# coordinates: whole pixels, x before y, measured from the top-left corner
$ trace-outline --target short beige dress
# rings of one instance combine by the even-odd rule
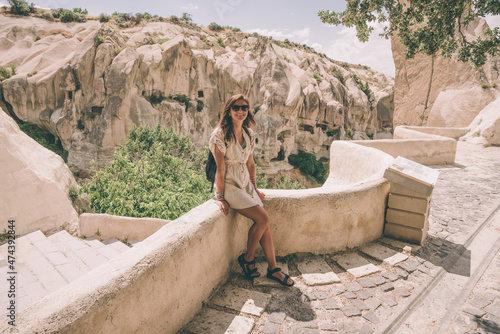
[[[209,145],[211,152],[215,155],[215,145],[223,153],[226,167],[224,191],[224,198],[233,209],[243,209],[252,207],[258,205],[263,206],[263,204],[254,188],[250,180],[249,172],[246,163],[249,157],[253,152],[255,145],[255,137],[253,131],[248,128],[251,139],[243,129],[244,144],[240,144],[236,141],[225,142],[224,133],[218,126],[210,135]],[[215,192],[217,190],[215,184]]]

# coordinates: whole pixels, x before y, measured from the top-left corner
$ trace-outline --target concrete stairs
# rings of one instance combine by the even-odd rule
[[[39,230],[38,230],[16,239],[15,266],[15,272],[17,272],[16,302],[18,311],[22,311],[32,303],[66,285],[118,255],[131,248],[116,239],[109,239],[102,242],[93,238],[83,239],[71,236],[68,232],[62,230],[47,237]],[[7,243],[0,246],[0,277],[7,277],[8,267]],[[7,297],[8,284],[0,284],[0,295]],[[0,308],[5,309],[8,302],[7,298],[0,298]]]

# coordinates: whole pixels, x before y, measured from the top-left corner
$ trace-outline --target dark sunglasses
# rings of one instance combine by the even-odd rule
[[[249,107],[249,105],[243,105],[241,106],[237,105],[233,105],[231,106],[232,110],[237,111],[241,110],[240,109],[240,107],[242,111],[248,111]]]

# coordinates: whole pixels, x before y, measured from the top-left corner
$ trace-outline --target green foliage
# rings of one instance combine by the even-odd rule
[[[148,21],[152,19],[152,18],[151,14],[147,13],[146,11],[143,15],[143,18]]]
[[[300,182],[296,181],[292,181],[289,175],[284,176],[286,177],[281,178],[278,184],[277,188],[280,189],[305,189],[305,188]]]
[[[73,8],[73,12],[76,13],[82,14],[84,15],[88,15],[88,13],[87,9],[82,10],[81,8]]]
[[[303,152],[305,151],[299,151],[298,154],[289,155],[288,160],[290,164],[299,168],[302,173],[313,176],[317,181],[322,183],[325,182],[328,175],[328,168],[319,161],[316,158],[314,154]]]
[[[369,100],[371,97],[371,95],[372,93],[370,88],[368,82],[363,83],[359,77],[355,74],[351,74],[353,79],[361,90],[363,91],[368,98]]]
[[[119,54],[123,50],[122,47],[116,47],[115,49],[114,47],[114,52],[115,56]]]
[[[69,10],[64,9],[60,14],[60,18],[61,22],[66,22],[64,23],[71,22],[75,21],[76,16],[74,12]]]
[[[496,89],[497,88],[497,84],[498,83],[494,82],[493,83],[491,86],[491,87]]]
[[[177,94],[173,95],[169,95],[168,98],[168,99],[177,101],[178,102],[185,104],[186,108],[186,110],[191,106],[190,99],[184,94]]]
[[[169,38],[164,38],[160,40],[159,39],[159,44],[163,44],[168,41],[169,41]]]
[[[12,74],[6,67],[2,66],[0,66],[0,81],[10,78],[12,75]]]
[[[162,129],[159,125],[152,130],[148,127],[132,128],[125,146],[118,147],[111,164],[95,173],[91,182],[81,188],[89,195],[90,205],[94,212],[133,217],[150,217],[166,219],[174,219],[209,199],[212,195],[209,191],[210,184],[205,180],[204,167],[204,160],[207,154],[207,150],[200,150],[191,143],[187,137],[181,137],[171,129]]]
[[[258,189],[266,189],[270,188],[270,184],[268,179],[264,173],[263,174],[261,169],[257,164],[256,166],[256,184]]]
[[[332,71],[334,76],[344,85],[345,83],[345,79],[341,71],[341,70],[336,67],[332,67],[331,71]]]
[[[355,1],[347,0],[347,9],[342,12],[335,12],[327,10],[321,10],[318,14],[322,22],[337,25],[343,25],[356,28],[358,39],[364,42],[368,40],[371,33],[374,29],[370,23],[376,22],[384,24],[390,22],[381,35],[387,39],[396,34],[406,48],[406,58],[411,59],[418,53],[433,55],[440,53],[446,57],[450,57],[453,53],[458,53],[458,58],[464,62],[470,62],[478,67],[484,65],[488,55],[494,56],[499,53],[500,41],[500,28],[488,29],[485,33],[485,37],[479,37],[474,40],[468,40],[465,35],[464,30],[475,18],[500,14],[500,7],[497,0],[465,0],[445,1],[409,0],[409,6],[399,1],[387,0],[361,0]]]
[[[78,189],[76,187],[72,186],[69,188],[69,192],[68,196],[72,202],[73,204],[76,201],[79,195],[78,193]]]
[[[352,139],[353,135],[354,135],[354,131],[350,128],[347,128],[345,129],[346,133],[347,136]]]
[[[36,13],[36,9],[34,4],[32,2],[29,6],[24,0],[10,0],[8,1],[11,6],[10,11],[10,13],[17,15],[24,15],[22,16],[28,15],[34,13]]]
[[[182,20],[186,22],[192,22],[193,20],[192,21],[192,16],[190,14],[185,12],[185,13],[182,14],[181,20]]]
[[[60,15],[63,10],[64,9],[61,8],[57,9],[51,9],[51,13],[53,17],[53,18],[57,19],[60,18]]]
[[[106,37],[101,35],[98,35],[97,38],[97,45],[104,43],[106,41]]]
[[[26,123],[20,125],[20,129],[25,133],[36,141],[41,145],[46,148],[52,151],[62,157],[65,162],[67,162],[68,152],[64,150],[60,142],[56,140],[56,138],[50,133],[39,128],[38,126]]]
[[[316,74],[313,75],[315,79],[317,82],[317,84],[320,84],[322,80],[321,77]]]
[[[173,15],[171,15],[170,18],[171,21],[174,22],[180,22],[179,18],[177,16]]]
[[[196,108],[198,112],[201,112],[203,110],[204,106],[204,102],[201,100],[197,100],[197,104]]]
[[[42,38],[38,35],[36,35],[35,40],[35,42],[40,40]]]
[[[101,23],[106,22],[110,22],[108,21],[112,18],[110,16],[103,13],[101,13],[100,16],[99,20]]]
[[[349,69],[349,64],[345,62],[344,62],[340,64],[342,65],[341,66],[344,68]]]
[[[209,24],[208,27],[210,30],[217,31],[223,30],[224,28],[218,24],[214,22],[213,22]]]
[[[151,95],[150,96],[144,95],[144,96],[151,104],[156,105],[154,104],[159,104],[166,99],[162,91],[153,91]]]
[[[234,32],[240,32],[241,30],[240,28],[229,26],[225,26],[222,28],[233,31]]]
[[[490,87],[491,86],[487,83],[482,83],[481,86],[482,89],[489,89]]]
[[[224,48],[225,46],[225,44],[222,38],[221,37],[217,37],[216,41],[220,46]]]

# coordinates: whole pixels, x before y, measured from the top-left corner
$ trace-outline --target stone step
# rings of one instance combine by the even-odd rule
[[[370,256],[378,260],[393,266],[408,259],[408,255],[395,251],[387,247],[377,243],[371,243],[371,244],[361,247],[359,250],[365,254]]]
[[[271,295],[257,291],[255,291],[233,286],[224,286],[211,301],[212,304],[248,314],[256,316],[260,316],[264,311],[271,299]]]
[[[331,257],[339,265],[345,270],[357,278],[365,276],[381,271],[379,267],[371,263],[366,259],[357,253],[355,252],[350,252]]]
[[[107,259],[109,260],[120,254],[121,253],[117,249],[112,246],[103,244],[102,242],[96,239],[92,238],[88,238],[84,240],[84,244],[85,243],[96,250],[103,256]]]
[[[61,231],[56,233],[49,236],[48,238],[69,260],[73,264],[75,268],[74,269],[83,274],[91,270],[91,267],[86,264],[85,262],[80,259],[74,249],[80,247],[77,245],[69,246],[73,243],[78,241],[77,239],[72,237],[68,240],[65,235],[66,234],[70,235],[65,231]]]
[[[315,255],[306,258],[303,260],[298,262],[297,266],[308,286],[322,285],[336,283],[340,282],[339,277],[333,272],[331,268],[321,257]]]
[[[59,247],[65,248],[68,254],[70,250],[72,253],[78,257],[80,261],[77,261],[77,263],[81,262],[85,264],[89,269],[93,269],[102,264],[106,262],[108,259],[102,255],[101,255],[99,251],[91,247],[82,240],[71,236],[70,234],[65,231],[60,231],[50,237],[60,240],[55,244]]]
[[[122,242],[115,238],[109,238],[111,239],[106,239],[102,241],[103,244],[111,246],[115,249],[119,251],[121,253],[130,249],[130,247],[126,245]]]

